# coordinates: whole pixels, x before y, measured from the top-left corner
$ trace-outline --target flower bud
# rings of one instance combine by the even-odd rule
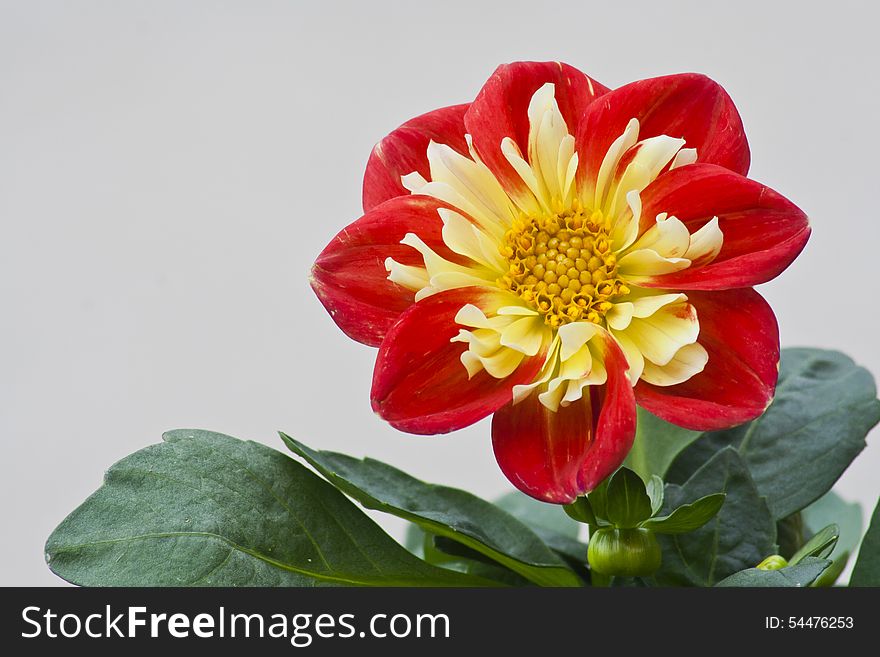
[[[643,528],[630,528],[622,529],[607,527],[596,530],[590,537],[588,548],[588,560],[591,568],[597,572],[605,575],[627,577],[648,576],[657,571],[661,564],[661,549],[653,532]]]
[[[788,566],[788,563],[786,559],[780,555],[770,555],[755,567],[758,569],[767,571],[778,570]]]

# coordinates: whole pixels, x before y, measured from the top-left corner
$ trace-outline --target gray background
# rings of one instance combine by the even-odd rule
[[[879,225],[877,210],[880,97],[875,12],[868,4],[837,1],[818,11],[807,3],[735,2],[376,2],[52,2],[0,2],[0,435],[2,441],[0,585],[58,584],[43,563],[42,544],[54,525],[100,484],[103,469],[128,453],[158,440],[162,430],[178,427],[210,428],[280,446],[274,431],[280,428],[315,446],[372,455],[426,478],[494,496],[510,488],[493,461],[486,421],[447,437],[415,437],[395,432],[371,413],[368,396],[374,351],[348,340],[332,323],[306,285],[310,262],[337,231],[359,215],[361,174],[372,144],[406,119],[435,107],[470,100],[498,63],[520,59],[562,59],[611,86],[654,75],[693,70],[707,73],[727,87],[741,111],[753,152],[752,176],[792,198],[812,216],[814,235],[804,255],[778,280],[761,288],[779,314],[783,345],[812,345],[844,349],[877,374],[880,370],[876,305]],[[880,448],[877,437],[838,484],[842,494],[872,507],[877,495]]]

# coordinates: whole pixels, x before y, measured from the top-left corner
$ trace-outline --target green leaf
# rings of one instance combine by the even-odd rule
[[[646,485],[646,491],[651,501],[651,505],[652,515],[656,515],[662,508],[664,500],[664,481],[657,475],[652,475]]]
[[[495,581],[506,586],[526,587],[534,585],[523,577],[494,561],[458,542],[445,537],[426,534],[424,550],[433,559],[432,563],[442,564],[446,568]]]
[[[758,563],[768,555],[775,552],[775,523],[765,502],[759,494],[743,461],[736,450],[725,447],[693,475],[683,486],[667,485],[665,508],[668,512],[682,505],[718,492],[726,493],[724,504],[714,518],[698,530],[684,534],[658,537],[663,549],[663,563],[656,576],[659,583],[669,585],[685,585],[710,586],[734,573]]]
[[[838,525],[840,533],[837,543],[831,555],[833,563],[813,585],[818,587],[832,586],[845,569],[850,556],[854,553],[861,540],[864,523],[862,508],[858,502],[848,502],[844,500],[832,490],[801,512],[807,530],[814,533],[832,522]]]
[[[163,435],[164,443],[147,447],[121,460],[107,471],[103,486],[61,523],[48,539],[45,552],[50,568],[61,577],[76,584],[91,586],[341,586],[351,585],[418,586],[492,585],[490,581],[433,567],[410,554],[335,488],[292,459],[265,446],[206,431],[178,430]]]
[[[850,554],[847,550],[836,557],[831,564],[810,586],[820,588],[834,586],[840,576],[845,568],[849,558]]]
[[[637,426],[635,440],[624,464],[640,475],[643,479],[649,480],[653,474],[664,478],[670,465],[679,453],[701,436],[701,432],[689,430],[666,422],[638,406],[637,411]]]
[[[607,519],[607,491],[610,480],[610,477],[607,477],[595,488],[587,496],[591,508],[596,519],[601,520]]]
[[[405,533],[403,543],[405,548],[415,555],[421,558],[424,557],[424,548],[425,532],[418,525],[410,523]]]
[[[690,504],[686,504],[677,508],[668,515],[648,519],[640,524],[641,527],[649,529],[661,534],[673,534],[691,532],[703,526],[718,513],[725,501],[726,493],[715,493],[703,497]]]
[[[839,527],[835,524],[830,524],[818,532],[803,545],[789,560],[790,565],[794,565],[800,562],[807,557],[828,558],[833,551],[836,545],[839,535]]]
[[[802,546],[806,541],[805,537],[809,537],[812,533],[806,526],[801,512],[797,512],[777,522],[777,532],[778,554],[786,559],[790,559]]]
[[[511,515],[488,502],[462,490],[422,482],[391,466],[368,458],[361,460],[343,454],[314,450],[282,433],[284,441],[291,450],[304,459],[339,489],[368,508],[386,512],[417,524],[429,533],[453,539],[501,564],[537,584],[544,586],[581,586],[581,581],[575,572],[531,530]]]
[[[862,541],[857,560],[850,579],[850,586],[859,587],[880,586],[880,501],[873,512],[869,527]]]
[[[858,502],[848,502],[843,499],[832,490],[801,512],[805,525],[811,533],[816,533],[829,524],[834,523],[839,527],[839,537],[832,556],[848,552],[852,553],[861,541],[864,523],[862,508]]]
[[[745,569],[730,576],[717,583],[716,586],[723,587],[803,587],[808,586],[812,583],[831,565],[831,561],[814,557],[807,557],[799,563],[777,570],[762,570],[755,568]]]
[[[511,514],[531,529],[545,544],[562,557],[577,572],[585,571],[587,545],[577,540],[580,524],[573,521],[558,505],[538,501],[518,491],[514,490],[495,500],[494,504]]]
[[[597,519],[592,509],[590,502],[586,496],[580,496],[574,502],[563,507],[565,513],[571,518],[577,522],[594,526],[597,525]]]
[[[632,528],[651,516],[651,500],[648,495],[643,480],[634,472],[628,468],[622,467],[611,476],[607,489],[606,512],[606,519],[615,526],[619,528]]]
[[[568,516],[560,505],[543,502],[537,500],[517,490],[514,490],[493,501],[493,504],[504,510],[532,529],[542,528],[571,538],[577,538],[579,531],[579,525]]]
[[[775,519],[782,519],[807,506],[828,491],[865,445],[865,435],[880,419],[880,401],[876,397],[876,387],[870,373],[839,352],[814,349],[783,349],[779,380],[774,401],[763,415],[752,422],[729,430],[707,433],[680,454],[670,469],[668,481],[681,481],[721,448],[731,446],[738,450],[748,467],[761,495],[765,496]]]

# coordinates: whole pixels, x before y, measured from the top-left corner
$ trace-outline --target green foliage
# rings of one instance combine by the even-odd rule
[[[687,503],[692,503],[720,491],[726,496],[718,514],[704,526],[692,533],[659,537],[663,553],[663,564],[656,577],[659,583],[669,585],[711,586],[736,572],[760,562],[775,551],[776,525],[767,505],[760,495],[743,460],[735,449],[728,447],[718,452],[681,486],[667,484],[665,509],[673,509]]]
[[[761,496],[765,497],[775,520],[783,519],[804,508],[827,492],[864,447],[866,434],[880,419],[880,405],[872,375],[842,354],[831,351],[798,348],[783,350],[776,397],[765,413],[754,421],[729,430],[706,433],[679,454],[670,468],[668,481],[681,482],[721,449],[727,447],[736,449],[747,466]],[[662,426],[655,426],[654,430],[662,434]]]
[[[282,438],[291,450],[304,459],[333,484],[368,508],[392,514],[417,524],[428,533],[458,541],[537,584],[548,586],[581,586],[581,580],[562,558],[553,551],[531,530],[511,515],[490,503],[462,490],[425,483],[391,466],[372,459],[357,459],[343,454],[314,450],[282,433]]]
[[[731,575],[716,584],[720,587],[805,587],[816,581],[831,564],[831,560],[808,557],[798,563],[776,570],[764,570],[756,568],[749,568]]]
[[[714,493],[701,498],[692,503],[682,505],[667,515],[651,518],[643,522],[639,526],[663,534],[678,534],[694,531],[709,522],[719,511],[724,503],[726,493]]]
[[[839,527],[835,524],[831,524],[822,529],[812,537],[793,555],[789,561],[790,565],[796,565],[808,557],[827,558],[831,554],[835,547],[839,536]]]
[[[859,543],[862,526],[861,508],[828,491],[863,446],[866,433],[880,418],[880,405],[871,375],[840,353],[811,349],[784,350],[776,398],[764,414],[752,422],[728,430],[702,433],[680,429],[640,410],[637,439],[626,464],[587,495],[562,508],[513,492],[492,504],[462,490],[425,483],[383,462],[314,450],[282,433],[286,445],[316,471],[268,447],[205,431],[183,430],[166,433],[163,443],[140,450],[108,469],[103,486],[63,521],[46,542],[49,567],[66,580],[85,585],[174,586],[514,586],[653,585],[730,586],[827,586],[834,583]],[[851,578],[853,586],[880,586],[880,510],[875,510]],[[403,549],[350,500],[412,522]],[[590,546],[578,540],[579,522],[590,526]]]
[[[641,478],[634,472],[623,466],[610,477],[607,487],[606,507],[604,517],[614,526],[620,528],[633,528],[651,516],[652,509],[651,500],[647,494],[645,485]]]
[[[140,450],[108,469],[103,486],[64,520],[48,539],[45,552],[52,571],[75,584],[94,586],[337,586],[341,585],[446,586],[488,585],[491,581],[439,568],[421,561],[402,548],[339,491],[290,458],[265,446],[206,431],[180,430],[165,434],[163,443]]]
[[[880,503],[879,501],[872,515],[869,527],[860,547],[857,560],[850,581],[850,585],[861,587],[870,586],[875,587],[880,586]]]
[[[638,407],[637,430],[633,446],[624,464],[640,475],[643,479],[648,480],[654,475],[664,478],[668,469],[678,454],[704,434],[690,430],[665,422],[640,407]]]

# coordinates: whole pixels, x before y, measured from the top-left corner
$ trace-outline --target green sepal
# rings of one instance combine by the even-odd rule
[[[622,467],[610,478],[607,489],[606,510],[605,518],[614,526],[618,528],[635,528],[643,521],[651,517],[652,511],[652,501],[648,495],[643,480],[634,472],[628,468]]]
[[[570,504],[563,506],[564,511],[569,517],[578,522],[594,526],[599,525],[589,500],[586,496],[579,496],[575,501]]]
[[[654,517],[639,523],[639,526],[663,534],[676,534],[690,532],[700,528],[712,519],[720,510],[726,497],[726,493],[715,493],[703,497],[691,503],[682,505],[667,515],[660,517]]]

